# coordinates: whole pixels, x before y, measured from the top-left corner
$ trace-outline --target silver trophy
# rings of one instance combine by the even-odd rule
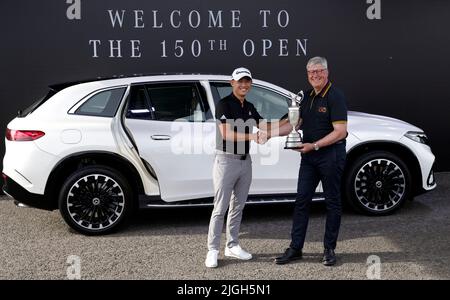
[[[290,123],[292,127],[292,132],[288,135],[286,140],[284,149],[300,149],[303,147],[303,143],[302,138],[300,134],[297,130],[298,125],[300,120],[300,105],[304,97],[303,90],[296,94],[291,94],[292,100],[291,106],[289,108],[288,118]]]

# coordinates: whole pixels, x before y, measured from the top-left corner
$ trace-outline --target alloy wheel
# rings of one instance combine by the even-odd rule
[[[106,175],[100,174],[90,174],[79,179],[71,186],[67,195],[66,203],[68,212],[73,221],[83,228],[91,230],[103,230],[114,225],[123,213],[125,204],[125,197],[121,186],[112,178]]]
[[[406,181],[405,176],[401,168],[394,162],[388,159],[382,158],[370,160],[360,168],[356,174],[354,182],[354,190],[358,201],[369,210],[374,211],[382,211],[387,210],[399,204],[402,199],[406,189]]]

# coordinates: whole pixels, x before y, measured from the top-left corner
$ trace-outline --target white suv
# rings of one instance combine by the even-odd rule
[[[17,200],[15,203],[50,210],[59,209],[66,222],[74,229],[85,234],[104,234],[116,229],[130,216],[134,208],[169,207],[211,205],[213,198],[212,172],[215,144],[214,106],[217,101],[230,93],[229,76],[213,75],[159,75],[108,79],[55,85],[51,86],[48,95],[23,111],[8,124],[6,134],[6,152],[3,163],[4,192]],[[432,169],[435,158],[427,144],[427,138],[421,129],[402,121],[386,117],[349,111],[346,172],[343,178],[342,198],[363,213],[378,215],[390,213],[400,207],[406,199],[436,187]],[[274,137],[264,145],[252,144],[253,176],[248,203],[290,202],[295,199],[300,158],[300,153],[283,149],[286,137]],[[292,93],[280,87],[255,79],[252,89],[247,98],[266,120],[279,119],[287,113]],[[322,186],[318,185],[315,200],[322,200]]]

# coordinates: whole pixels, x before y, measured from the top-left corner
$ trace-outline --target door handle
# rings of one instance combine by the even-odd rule
[[[153,135],[150,137],[154,140],[170,140],[171,137],[167,135]]]

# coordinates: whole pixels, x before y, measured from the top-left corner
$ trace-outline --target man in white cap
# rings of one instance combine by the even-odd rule
[[[209,226],[208,241],[208,251],[205,263],[206,267],[214,268],[218,265],[217,259],[219,254],[220,240],[223,227],[225,214],[228,210],[226,231],[227,241],[225,249],[225,256],[232,257],[243,260],[248,260],[252,258],[251,254],[241,248],[238,237],[243,211],[248,194],[252,178],[252,162],[249,154],[250,142],[265,143],[268,137],[265,132],[252,133],[254,125],[258,127],[262,118],[253,105],[245,99],[252,86],[252,76],[249,70],[241,67],[234,70],[231,79],[232,93],[217,103],[215,112],[217,124],[216,137],[216,155],[213,170],[213,179],[215,195],[214,204]]]

